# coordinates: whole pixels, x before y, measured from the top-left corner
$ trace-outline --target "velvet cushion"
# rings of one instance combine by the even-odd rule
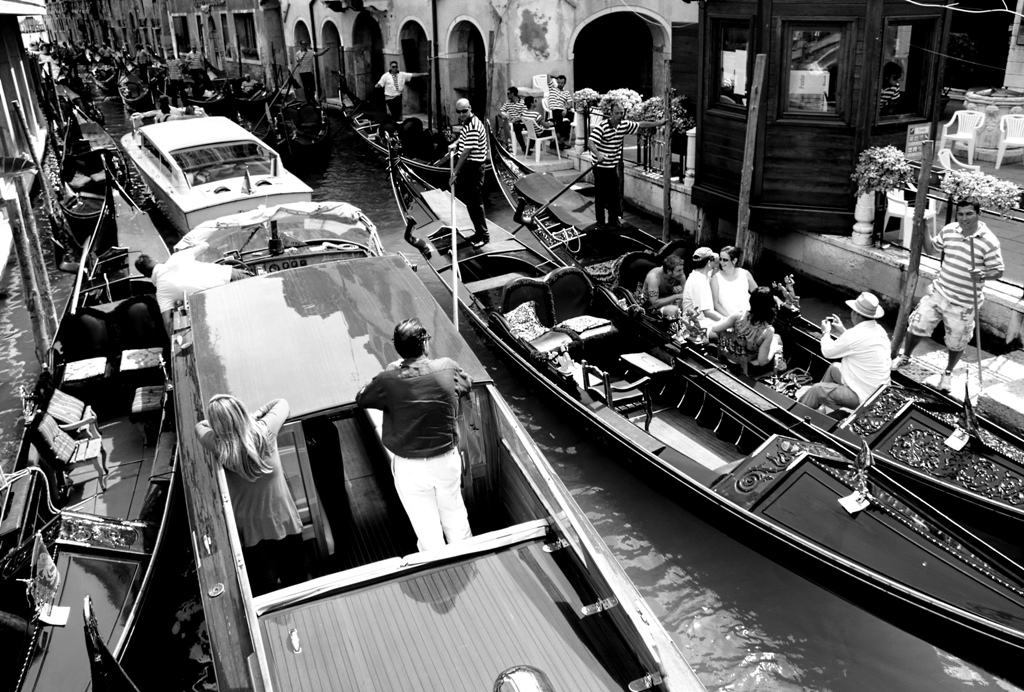
[[[526,301],[503,315],[509,324],[514,336],[527,341],[531,341],[539,337],[548,331],[540,322],[536,313],[536,305],[534,301]]]

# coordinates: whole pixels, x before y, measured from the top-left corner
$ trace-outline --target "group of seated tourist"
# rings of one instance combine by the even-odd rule
[[[727,361],[739,357],[745,361],[751,376],[785,370],[781,340],[775,332],[774,321],[781,301],[771,288],[759,286],[749,271],[741,267],[742,251],[734,246],[725,246],[718,254],[707,247],[698,247],[691,256],[691,272],[686,275],[683,257],[671,254],[664,258],[661,265],[650,270],[638,292],[638,299],[648,312],[674,321],[685,315],[700,322],[709,340],[721,340],[720,353]],[[800,403],[827,411],[842,408],[854,409],[879,388],[889,384],[889,340],[884,328],[876,321],[884,313],[876,296],[866,291],[855,300],[849,300],[851,328],[845,329],[838,316],[833,315],[822,322],[821,352],[825,358],[836,360],[821,381],[799,393]]]

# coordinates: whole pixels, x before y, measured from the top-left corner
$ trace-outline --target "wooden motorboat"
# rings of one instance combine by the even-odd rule
[[[258,207],[311,200],[312,189],[285,168],[278,154],[242,127],[223,117],[171,121],[142,127],[122,138],[121,143],[164,212],[182,235],[202,222]]]
[[[437,690],[487,690],[512,665],[530,665],[543,672],[557,690],[702,689],[675,646],[499,394],[484,369],[402,257],[390,256],[324,263],[250,278],[193,295],[173,339],[187,345],[173,355],[181,464],[191,530],[203,539],[196,544],[199,582],[219,689],[397,690],[423,685]],[[454,358],[475,380],[460,422],[466,465],[465,492],[475,537],[437,550],[415,553],[415,539],[394,491],[385,451],[380,442],[380,418],[354,406],[356,392],[396,356],[391,343],[395,323],[415,314],[431,333],[433,351]],[[230,393],[250,405],[279,396],[290,402],[291,418],[277,437],[285,472],[304,523],[311,579],[257,596],[252,595],[223,473],[192,434],[207,399],[215,393]],[[422,663],[458,651],[459,664],[436,666]]]
[[[271,109],[272,119],[262,138],[279,153],[288,169],[301,172],[321,169],[327,165],[330,160],[333,149],[329,119],[324,108],[318,104],[312,104],[293,101],[279,108],[275,106]]]
[[[596,429],[641,474],[718,527],[784,565],[900,627],[1006,676],[1021,678],[1010,664],[1024,647],[1024,567],[992,543],[905,486],[885,465],[865,469],[856,452],[835,438],[826,438],[810,420],[787,411],[769,387],[747,386],[714,359],[696,349],[679,349],[639,328],[615,293],[593,282],[579,266],[560,266],[550,271],[544,257],[492,223],[489,243],[475,248],[465,241],[473,229],[462,209],[457,210],[459,274],[458,295],[463,314],[515,365],[577,420]],[[406,237],[422,250],[435,274],[451,286],[450,196],[427,185],[400,163],[391,168],[396,198],[410,227]],[[848,511],[838,501],[851,496],[864,499],[864,508]]]
[[[184,520],[173,515],[177,490],[174,431],[163,357],[168,341],[149,281],[130,274],[129,255],[145,250],[161,261],[168,252],[148,217],[125,214],[119,229],[121,240],[134,246],[132,254],[123,249],[96,258],[88,242],[81,257],[79,274],[59,326],[48,366],[26,403],[27,424],[13,474],[7,475],[0,496],[4,511],[0,531],[0,610],[5,624],[19,623],[16,636],[5,626],[5,665],[0,673],[4,690],[81,691],[87,686],[90,665],[75,618],[84,597],[91,594],[100,621],[96,635],[118,659],[154,601],[147,598],[168,529]],[[73,611],[68,626],[53,625],[63,607]],[[23,580],[29,580],[30,599]]]
[[[206,244],[195,256],[200,261],[225,263],[242,268],[255,276],[315,264],[383,255],[384,251],[376,227],[370,219],[357,208],[345,202],[301,202],[261,208],[201,223],[175,245],[177,251]]]

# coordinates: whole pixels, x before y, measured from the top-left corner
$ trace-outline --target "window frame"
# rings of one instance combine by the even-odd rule
[[[236,10],[231,12],[236,44],[238,48],[239,54],[238,58],[244,63],[255,64],[260,64],[260,45],[258,29],[255,19],[255,10]],[[247,15],[250,19],[252,23],[252,36],[255,44],[251,47],[244,45],[242,38],[248,39],[245,32],[238,32],[238,22],[239,16]],[[255,57],[250,57],[246,55],[246,50],[251,50],[255,51]]]
[[[711,67],[707,88],[706,110],[717,115],[726,115],[746,121],[749,104],[750,80],[753,70],[753,59],[756,52],[753,48],[755,44],[755,26],[753,17],[746,19],[727,14],[709,14],[710,24],[710,34],[708,63]],[[745,90],[748,102],[742,105],[722,103],[719,98],[721,94],[721,85],[719,77],[721,71],[722,37],[726,28],[746,28],[748,33],[748,42]]]
[[[928,51],[938,51],[937,41],[939,33],[939,17],[935,15],[901,15],[884,17],[882,33],[882,52],[879,56],[879,66],[877,75],[876,100],[874,111],[874,121],[876,125],[886,125],[919,122],[923,119],[930,119],[930,115],[927,111],[926,104],[933,99],[934,83],[936,64],[934,60],[926,60],[919,83],[923,86],[918,96],[918,101],[913,112],[882,115],[879,95],[883,87],[882,74],[887,61],[884,54],[885,48],[885,35],[891,25],[930,23],[930,34],[928,44],[923,50]]]
[[[803,123],[819,126],[831,124],[846,126],[850,125],[854,70],[852,65],[856,41],[856,17],[807,17],[793,16],[776,18],[776,44],[780,46],[779,65],[779,77],[775,95],[777,102],[777,121],[790,124]],[[793,30],[802,31],[826,31],[839,33],[841,42],[837,62],[835,112],[824,112],[793,110],[788,107],[791,66],[791,38]]]

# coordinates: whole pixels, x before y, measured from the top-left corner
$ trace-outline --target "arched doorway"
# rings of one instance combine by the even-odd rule
[[[341,56],[342,46],[339,32],[333,21],[328,20],[324,23],[321,33],[323,48],[329,49],[320,59],[322,79],[325,86],[326,96],[329,98],[338,96],[341,82]]]
[[[373,87],[385,71],[382,34],[375,18],[367,11],[361,11],[354,22],[353,35],[353,45],[350,53],[350,85],[358,98],[365,98],[372,93]]]
[[[573,45],[574,81],[571,87],[575,90],[588,87],[601,93],[618,88],[631,88],[646,97],[653,96],[653,45],[652,30],[644,19],[630,12],[612,12],[594,20],[582,28]],[[609,50],[609,46],[629,46],[629,50]]]
[[[454,28],[449,39],[448,54],[448,71],[451,87],[459,98],[469,98],[474,114],[486,121],[487,114],[486,63],[486,54],[482,37],[478,29],[472,22],[462,20]]]
[[[408,21],[401,29],[400,36],[403,70],[411,73],[422,72],[432,72],[430,61],[430,45],[423,27],[417,21]],[[408,81],[403,98],[403,106],[405,111],[412,114],[425,114],[431,112],[430,99],[430,90],[431,82],[430,78],[419,78]]]
[[[312,45],[309,31],[304,22],[300,20],[295,25],[293,33],[293,41],[295,49],[299,47],[303,41],[307,42],[310,46]]]

